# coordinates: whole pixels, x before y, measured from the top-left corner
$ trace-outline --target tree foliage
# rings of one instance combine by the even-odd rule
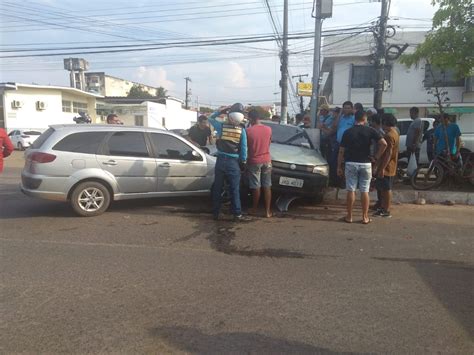
[[[156,89],[156,97],[161,98],[166,98],[167,96],[167,90],[161,86]]]
[[[153,95],[148,92],[140,85],[133,85],[129,92],[127,96],[128,98],[139,99],[148,99],[153,98]]]
[[[458,77],[464,77],[472,75],[472,70],[474,67],[474,25],[472,16],[472,0],[432,0],[432,6],[439,5],[439,9],[436,12],[433,18],[432,30],[427,35],[424,42],[417,47],[416,51],[412,54],[402,55],[401,62],[408,66],[420,63],[421,60],[426,60],[433,65],[441,69],[453,68]]]
[[[250,110],[251,109],[253,109],[257,111],[259,115],[260,118],[265,120],[270,118],[271,117],[271,113],[267,110],[260,106],[251,106]]]
[[[200,106],[199,109],[200,112],[204,114],[207,113],[212,113],[216,110],[208,107],[202,106]]]
[[[162,87],[161,86],[156,89],[156,93],[155,96],[150,93],[147,91],[145,89],[142,85],[134,84],[136,85],[133,85],[129,92],[127,96],[128,98],[141,99],[163,98],[167,98],[167,90]]]

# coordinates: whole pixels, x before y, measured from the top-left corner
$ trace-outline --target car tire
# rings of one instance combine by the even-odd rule
[[[25,149],[22,143],[20,141],[17,146],[18,146],[18,150],[22,151],[26,150]]]
[[[111,200],[111,195],[106,186],[99,182],[93,181],[87,181],[77,185],[72,192],[70,202],[72,207],[77,214],[83,217],[90,217],[97,216],[105,212],[109,207]]]

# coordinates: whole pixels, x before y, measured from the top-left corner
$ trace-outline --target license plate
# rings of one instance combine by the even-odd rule
[[[289,186],[293,187],[302,188],[303,186],[304,180],[300,179],[293,178],[281,176],[279,180],[279,184],[285,186]]]

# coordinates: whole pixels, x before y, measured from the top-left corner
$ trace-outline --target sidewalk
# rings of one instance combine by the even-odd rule
[[[393,191],[393,203],[397,204],[400,203],[417,203],[423,198],[427,204],[443,204],[474,205],[474,188],[470,191],[441,191],[439,190],[423,191],[414,190],[409,187],[405,188],[396,186]],[[346,192],[344,189],[328,188],[325,193],[324,200],[345,200],[346,196]],[[372,191],[370,194],[371,201],[375,201],[377,198],[376,191]],[[356,193],[357,198],[358,200],[360,195]]]

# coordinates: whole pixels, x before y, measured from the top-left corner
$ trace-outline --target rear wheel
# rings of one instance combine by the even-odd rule
[[[110,204],[110,198],[111,198],[109,190],[101,183],[93,181],[78,184],[73,191],[71,197],[71,205],[76,213],[84,217],[90,217],[99,215],[106,211]]]
[[[423,167],[418,167],[414,174],[411,177],[411,184],[415,189],[420,190],[428,190],[437,187],[442,183],[444,176],[444,168],[439,164],[435,163],[434,165],[427,168]]]
[[[22,151],[26,150],[25,149],[22,143],[20,141],[18,144],[18,150]]]
[[[465,165],[464,170],[463,177],[467,180],[473,185],[474,185],[474,164],[471,162],[469,162]]]

